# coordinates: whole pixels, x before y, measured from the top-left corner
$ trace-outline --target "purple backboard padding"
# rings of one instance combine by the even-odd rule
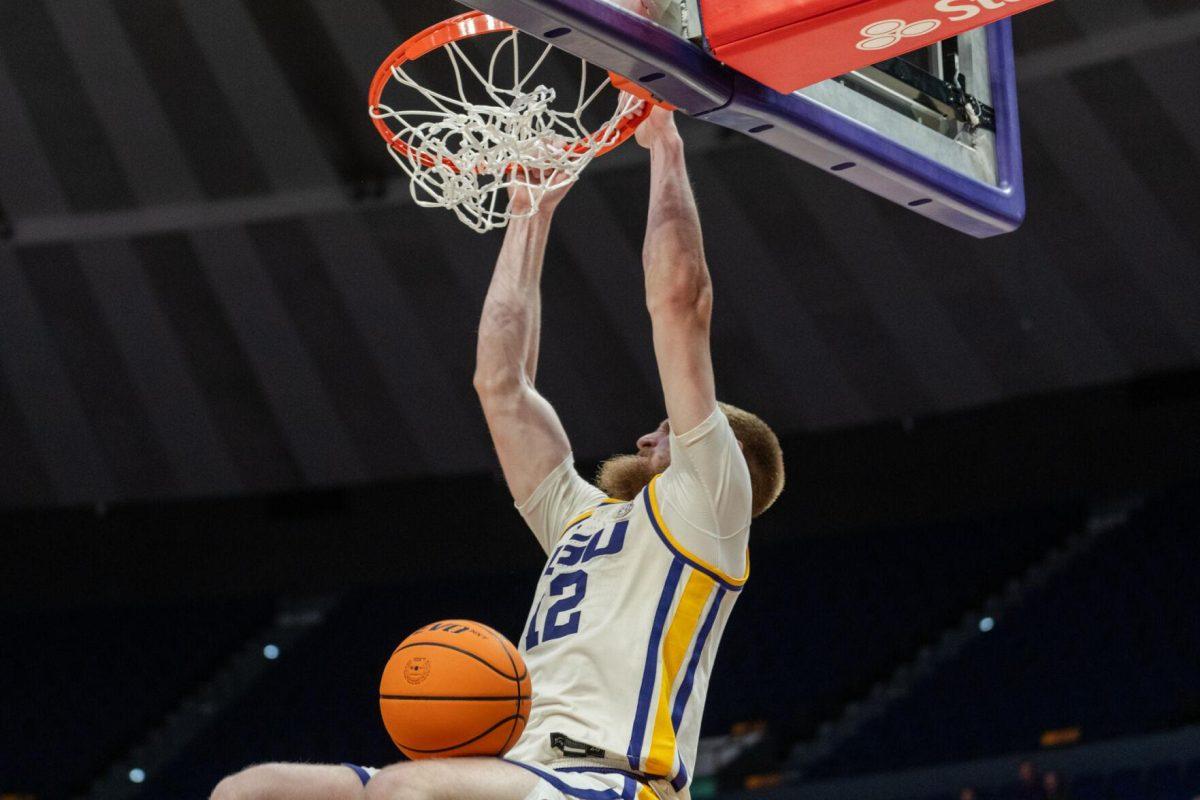
[[[1024,219],[1025,207],[1011,24],[1007,19],[987,27],[993,107],[996,111],[997,187],[976,181],[896,143],[869,128],[798,94],[781,94],[719,63],[711,55],[652,23],[604,4],[601,0],[466,0],[466,4],[484,11],[577,56],[638,81],[688,114],[742,132],[827,171],[837,165],[854,164],[837,172],[840,177],[957,230],[981,238],[1015,230]]]
[[[579,57],[641,83],[675,106],[693,116],[727,105],[731,101],[735,72],[690,43],[681,39],[660,26],[608,5],[600,0],[461,0],[468,6],[476,8]],[[550,38],[546,34],[564,30],[570,32]]]

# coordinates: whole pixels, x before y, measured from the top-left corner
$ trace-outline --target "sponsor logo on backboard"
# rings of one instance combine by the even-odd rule
[[[898,45],[905,39],[925,36],[941,27],[943,22],[937,18],[923,19],[911,23],[901,19],[891,18],[872,23],[861,29],[860,34],[864,37],[856,46],[859,50],[868,51],[884,50]],[[998,11],[1009,5],[1020,3],[1024,0],[938,0],[933,6],[933,10],[945,16],[948,22],[957,23],[968,21],[988,11]]]
[[[1003,9],[1007,5],[1017,4],[1023,0],[940,0],[935,5],[936,10],[949,16],[951,22],[960,22],[972,19],[985,11],[995,11]]]
[[[856,45],[859,50],[874,51],[887,49],[896,45],[906,38],[920,37],[930,33],[941,26],[941,21],[936,19],[926,19],[910,23],[900,19],[887,19],[870,24],[861,29],[860,33],[865,38]]]

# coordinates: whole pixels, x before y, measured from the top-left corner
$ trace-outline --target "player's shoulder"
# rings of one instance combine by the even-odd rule
[[[695,497],[686,497],[683,504],[673,502],[661,493],[670,490],[670,482],[663,482],[664,475],[655,477],[643,491],[640,500],[644,507],[644,512],[656,536],[665,547],[686,563],[728,589],[739,590],[747,581],[749,574],[748,562],[745,556],[749,541],[749,519],[733,534],[721,535],[698,520],[706,518]]]

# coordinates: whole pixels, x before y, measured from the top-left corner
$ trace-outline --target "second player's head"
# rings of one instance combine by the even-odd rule
[[[773,504],[783,490],[785,475],[782,452],[778,439],[769,426],[757,416],[732,405],[720,403],[720,408],[725,414],[744,454],[750,473],[752,489],[752,516],[758,517]],[[664,420],[655,431],[642,436],[637,443],[638,454],[615,456],[602,463],[597,479],[598,487],[611,497],[630,501],[645,487],[654,476],[663,472],[671,464],[669,422]]]

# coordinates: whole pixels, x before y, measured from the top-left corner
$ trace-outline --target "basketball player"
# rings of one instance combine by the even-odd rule
[[[520,512],[549,556],[519,645],[532,676],[533,706],[525,732],[505,758],[462,758],[401,763],[377,772],[355,766],[261,765],[226,779],[216,789],[213,800],[336,800],[358,798],[389,800],[640,800],[684,798],[696,753],[704,700],[719,638],[749,571],[747,548],[751,518],[765,511],[778,497],[784,482],[782,456],[776,437],[761,419],[716,401],[709,337],[712,296],[697,212],[685,169],[683,146],[671,114],[657,108],[636,134],[652,159],[650,208],[644,248],[645,290],[668,419],[637,441],[638,452],[604,462],[595,487],[577,475],[566,435],[553,408],[535,389],[540,329],[540,277],[552,215],[565,190],[546,197],[536,215],[510,223],[485,303],[479,334],[475,383],[508,486]],[[519,192],[511,199],[519,212],[524,201]]]

